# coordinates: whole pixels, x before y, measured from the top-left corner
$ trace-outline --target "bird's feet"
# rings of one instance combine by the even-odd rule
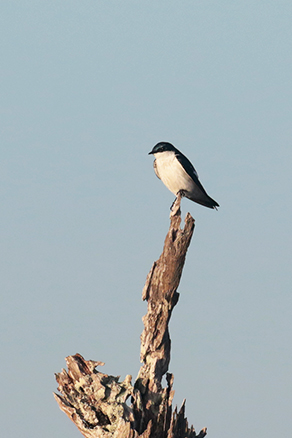
[[[180,196],[182,198],[186,196],[186,191],[182,189],[178,191],[177,196],[178,198]]]

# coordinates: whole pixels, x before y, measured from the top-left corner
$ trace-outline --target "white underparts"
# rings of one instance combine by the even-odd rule
[[[157,173],[162,181],[171,192],[175,195],[181,190],[191,193],[196,190],[196,186],[193,180],[186,172],[180,163],[175,156],[174,152],[170,151],[165,151],[165,152],[154,154],[156,161],[155,163],[156,167]]]

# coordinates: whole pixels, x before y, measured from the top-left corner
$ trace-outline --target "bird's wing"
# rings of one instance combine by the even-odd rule
[[[156,160],[156,158],[153,163],[154,170],[157,177],[160,179],[160,178],[157,167]]]
[[[190,177],[191,177],[197,186],[201,189],[203,193],[207,195],[207,194],[201,183],[200,183],[198,175],[195,169],[192,164],[188,159],[188,158],[183,155],[182,153],[178,153],[176,152],[175,154],[177,159]]]

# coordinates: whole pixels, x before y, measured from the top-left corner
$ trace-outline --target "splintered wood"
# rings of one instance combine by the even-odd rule
[[[54,394],[60,407],[76,425],[85,438],[203,438],[207,432],[205,427],[197,435],[192,425],[190,429],[185,414],[185,400],[179,411],[172,412],[173,388],[173,375],[168,372],[171,344],[168,327],[173,308],[177,304],[179,297],[178,288],[187,252],[194,230],[194,220],[188,212],[186,217],[184,228],[181,229],[180,200],[179,196],[173,206],[170,217],[170,227],[165,239],[163,251],[159,259],[153,265],[148,275],[141,297],[148,302],[147,314],[143,318],[144,328],[141,338],[141,352],[140,357],[142,364],[134,385],[131,384],[131,376],[127,376],[121,383],[117,377],[107,375],[95,369],[104,364],[101,362],[87,361],[79,354],[66,358],[68,371],[63,370],[56,375],[60,395]],[[162,378],[166,374],[167,387],[163,388]]]

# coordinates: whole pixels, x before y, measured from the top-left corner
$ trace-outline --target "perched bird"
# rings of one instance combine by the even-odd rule
[[[149,154],[154,155],[155,159],[153,164],[155,172],[157,176],[173,194],[178,195],[178,194],[206,207],[214,209],[220,205],[210,197],[209,197],[199,180],[198,174],[189,160],[177,149],[171,144],[167,142],[160,142],[155,145]]]

